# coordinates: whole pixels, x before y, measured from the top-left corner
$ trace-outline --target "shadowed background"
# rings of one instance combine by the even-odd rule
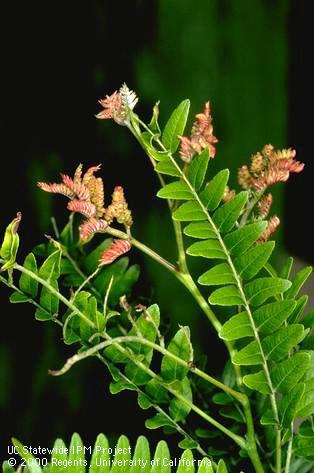
[[[23,211],[21,256],[43,239],[43,234],[51,232],[50,217],[53,213],[62,226],[67,218],[63,199],[44,195],[35,187],[38,180],[54,181],[60,171],[71,174],[79,162],[89,165],[101,163],[108,199],[114,185],[123,185],[135,218],[134,233],[167,257],[172,257],[174,246],[165,204],[152,198],[159,187],[145,155],[126,129],[111,122],[97,121],[93,115],[99,110],[97,99],[116,90],[124,80],[140,97],[138,112],[148,119],[154,102],[161,100],[161,123],[165,123],[172,109],[183,99],[189,97],[192,102],[192,117],[210,98],[213,110],[215,135],[220,139],[211,173],[226,166],[232,169],[234,186],[236,169],[265,144],[270,142],[277,147],[297,147],[299,159],[307,164],[306,171],[283,187],[277,189],[276,211],[284,208],[283,226],[279,238],[282,249],[310,262],[314,259],[305,213],[311,203],[309,188],[313,172],[310,161],[310,123],[302,119],[310,109],[310,77],[307,70],[309,47],[309,17],[300,2],[284,0],[197,1],[161,0],[124,2],[122,6],[111,0],[95,0],[85,3],[58,2],[7,7],[1,18],[4,24],[1,102],[1,160],[2,164],[1,225],[2,230],[18,210]],[[12,434],[29,445],[48,446],[56,436],[68,436],[75,430],[80,432],[88,445],[100,430],[110,434],[125,433],[133,438],[146,431],[143,425],[146,416],[136,406],[135,395],[128,393],[113,397],[108,392],[109,378],[95,361],[85,361],[62,378],[48,378],[47,369],[59,367],[74,348],[64,346],[57,328],[34,320],[32,308],[25,305],[11,306],[7,300],[9,292],[2,288],[1,315],[3,322],[1,331],[0,362],[1,453],[6,457],[6,447]],[[210,373],[219,373],[226,354],[207,326],[205,319],[189,296],[162,270],[133,250],[131,261],[141,263],[141,277],[134,294],[159,303],[163,314],[177,322],[191,324],[194,340],[209,354]],[[154,431],[150,436],[159,439],[163,433]]]

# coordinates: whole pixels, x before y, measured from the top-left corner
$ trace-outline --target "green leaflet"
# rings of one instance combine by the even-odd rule
[[[96,439],[95,444],[93,451],[89,468],[89,473],[110,473],[110,465],[108,461],[110,459],[110,455],[108,452],[108,448],[109,446],[107,438],[103,434],[99,434]],[[51,469],[49,473],[60,473],[58,472],[51,472]]]
[[[186,123],[188,116],[190,105],[190,100],[183,100],[179,105],[173,112],[170,117],[164,128],[162,135],[162,141],[164,145],[167,149],[173,153],[177,150],[179,144],[179,140],[178,136],[183,135]]]
[[[112,464],[111,473],[128,473],[130,470],[129,463],[131,458],[130,451],[130,446],[128,438],[126,436],[122,435],[119,439],[116,446],[116,453],[113,458],[116,462]],[[126,464],[123,463],[126,462]]]
[[[222,339],[230,341],[239,339],[245,337],[253,337],[254,335],[249,318],[247,312],[242,312],[232,317],[223,325],[219,335]]]
[[[134,451],[133,458],[134,465],[131,469],[131,473],[150,473],[151,467],[150,463],[151,459],[150,449],[148,440],[144,436],[140,436],[137,441]],[[140,459],[141,463],[138,463]]]
[[[290,277],[291,269],[292,271],[293,261],[294,263],[293,257],[288,257],[285,262],[281,272],[280,275],[280,277],[284,279],[288,279]]]
[[[195,156],[190,165],[188,171],[188,178],[193,188],[197,191],[202,187],[206,174],[210,157],[208,148],[205,148],[201,154],[197,156]]]
[[[222,263],[215,266],[201,275],[198,280],[198,283],[204,285],[220,285],[237,284],[233,273],[230,267],[227,263]]]
[[[137,320],[134,327],[130,330],[129,335],[132,336],[138,336],[140,333],[143,338],[152,342],[155,342],[160,321],[159,307],[156,304],[149,307]],[[127,364],[125,370],[126,376],[133,382],[138,385],[146,384],[150,379],[149,375],[143,372],[131,359]],[[149,366],[151,362],[153,354],[153,349],[141,343],[131,342],[128,346],[139,359],[147,366]]]
[[[190,331],[189,327],[181,327],[179,331],[175,335],[168,345],[167,350],[178,357],[182,360],[189,362],[193,361],[193,349],[190,340]],[[177,362],[170,358],[166,355],[164,355],[161,365],[161,374],[162,378],[169,382],[177,380],[182,380],[186,376],[188,372],[188,368],[178,364]]]
[[[172,216],[174,220],[183,221],[203,221],[206,217],[205,213],[204,213],[197,201],[190,201],[192,202],[187,202],[181,205],[178,209],[173,212]]]
[[[291,323],[297,322],[303,313],[304,310],[307,305],[309,297],[307,295],[303,295],[298,299],[296,300],[296,304],[294,309],[289,316],[288,321]],[[303,320],[302,318],[302,323],[304,324]]]
[[[230,170],[226,169],[221,171],[206,185],[204,190],[200,193],[200,197],[202,202],[205,206],[207,208],[212,211],[216,209],[220,203],[223,197],[224,192],[229,178],[229,171]]]
[[[84,446],[81,437],[76,433],[75,432],[72,436],[70,444],[68,458],[69,462],[71,465],[71,473],[85,473],[84,461],[85,459]]]
[[[12,438],[12,443],[19,453],[20,457],[26,461],[29,462],[30,466],[29,472],[32,473],[42,473],[41,467],[40,466],[33,455],[27,451],[24,450],[23,445],[20,441],[14,438]]]
[[[252,374],[245,375],[243,378],[243,383],[248,387],[253,390],[259,391],[260,393],[264,394],[268,394],[271,392],[264,371],[259,371],[259,372]]]
[[[184,200],[193,200],[194,198],[192,193],[190,189],[186,183],[182,181],[175,181],[177,182],[173,182],[166,185],[158,191],[157,196],[161,198],[167,199]]]
[[[204,239],[208,239],[212,238],[216,239],[216,234],[209,223],[210,222],[204,221],[203,222],[191,223],[184,228],[184,234],[191,237],[195,238]]]
[[[271,297],[275,296],[284,292],[291,286],[291,282],[287,280],[278,278],[267,277],[263,278],[259,278],[251,282],[246,284],[244,288],[247,297],[252,305],[257,306],[262,304]]]
[[[233,198],[228,202],[223,205],[216,210],[213,216],[213,220],[215,224],[221,233],[226,233],[232,229],[236,222],[243,208],[247,201],[248,197],[248,192],[242,191]]]
[[[67,459],[66,446],[63,440],[62,439],[58,439],[54,442],[53,449],[53,453],[51,457],[50,473],[62,473],[63,469],[62,465],[64,461],[68,460]],[[90,473],[100,473],[95,470]],[[104,470],[104,473],[108,473],[108,471]]]
[[[57,280],[60,275],[61,254],[61,250],[56,250],[44,261],[40,268],[38,273],[39,277],[47,281],[48,282],[52,280],[53,279]]]
[[[239,365],[258,365],[263,363],[263,359],[260,350],[256,341],[252,341],[252,342],[235,354],[232,360],[234,364]]]
[[[33,299],[37,296],[38,288],[38,282],[26,274],[22,272],[19,281],[19,286],[21,290],[22,291],[26,294],[30,295]],[[35,257],[32,252],[28,254],[24,261],[23,266],[37,275],[37,263]]]
[[[182,462],[177,469],[177,472],[175,473],[194,473],[193,459],[193,455],[191,451],[190,450],[186,450],[181,457],[182,461]]]
[[[267,222],[261,220],[260,222],[249,224],[234,231],[226,235],[224,239],[225,244],[231,255],[236,256],[242,255],[246,251],[252,246],[261,235],[267,226]]]
[[[314,414],[314,351],[307,352],[310,357],[309,364],[309,368],[306,374],[305,379],[305,391],[300,403],[298,413],[299,416],[306,416]]]
[[[186,251],[188,255],[194,256],[198,256],[210,259],[226,259],[225,253],[223,250],[219,241],[213,239],[209,239],[194,243],[188,247]]]
[[[218,464],[217,473],[228,473],[226,466],[223,460],[221,459]]]
[[[234,262],[234,265],[239,275],[245,280],[251,279],[258,274],[268,260],[274,248],[275,244],[274,242],[267,242],[257,245],[242,255],[237,257]]]
[[[167,390],[159,383],[156,380],[152,379],[147,383],[145,387],[145,391],[149,396],[151,398],[158,403],[167,403],[169,399],[169,396]]]
[[[169,160],[161,161],[157,163],[154,169],[155,169],[155,171],[161,174],[163,174],[175,177],[180,177],[181,175],[179,171],[173,163]]]
[[[226,306],[243,305],[243,300],[238,290],[235,286],[229,286],[221,288],[214,291],[210,296],[208,300],[210,304],[215,305]]]
[[[286,356],[291,349],[298,344],[303,337],[304,331],[303,325],[299,324],[295,324],[282,328],[262,340],[262,344],[264,352],[267,358],[274,361],[279,361],[285,356]]]
[[[187,417],[191,410],[189,406],[177,398],[172,398],[169,404],[169,412],[173,420],[177,422],[181,421]],[[191,387],[189,379],[186,377],[180,382],[176,381],[174,386],[176,391],[183,396],[187,401],[192,402],[193,398]]]
[[[284,297],[293,299],[297,296],[300,290],[307,280],[311,274],[312,272],[312,267],[309,266],[302,269],[298,272],[292,281],[292,285],[286,293]]]
[[[156,451],[154,457],[154,463],[151,469],[151,473],[171,473],[170,461],[170,453],[166,442],[164,441],[160,441],[157,445]],[[165,466],[161,466],[164,464],[165,462]]]
[[[255,323],[256,327],[261,334],[266,335],[270,334],[276,331],[282,324],[286,320],[287,320],[297,304],[291,300],[284,300],[267,304],[261,307],[254,311],[253,316]]]
[[[173,427],[173,424],[171,420],[166,416],[163,414],[159,413],[157,414],[151,418],[146,420],[145,423],[145,427],[151,430],[157,429],[161,427],[168,426]]]
[[[274,389],[279,392],[283,393],[287,393],[291,388],[299,382],[307,371],[309,367],[309,362],[310,358],[308,354],[300,352],[293,355],[289,358],[274,366],[270,373]]]
[[[261,341],[263,351],[266,358],[275,361],[279,361],[303,338],[304,329],[302,325],[296,324],[282,328],[273,334],[268,336]],[[263,358],[256,341],[253,341],[236,353],[233,359],[233,363],[240,365],[253,365],[262,364]]]
[[[280,400],[279,405],[279,415],[282,426],[288,427],[296,416],[297,412],[298,406],[302,397],[305,387],[304,382],[295,386]]]

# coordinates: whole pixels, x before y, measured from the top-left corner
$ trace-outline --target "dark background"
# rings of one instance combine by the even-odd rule
[[[306,163],[306,171],[277,190],[276,209],[284,215],[281,233],[278,237],[281,248],[306,261],[313,262],[312,238],[309,229],[312,202],[311,183],[313,172],[311,161],[312,117],[312,77],[309,71],[312,49],[310,41],[310,16],[305,2],[282,0],[196,0],[192,2],[179,0],[105,1],[93,0],[88,2],[9,3],[2,9],[1,100],[1,229],[9,222],[18,210],[23,211],[21,255],[43,239],[43,233],[51,231],[49,219],[52,213],[64,224],[66,220],[62,198],[52,199],[36,190],[36,180],[54,180],[60,170],[71,174],[79,162],[89,165],[101,163],[108,197],[116,183],[125,186],[129,202],[135,216],[135,233],[166,255],[171,255],[172,243],[164,205],[152,198],[158,186],[143,153],[126,130],[111,122],[96,121],[94,114],[99,110],[97,99],[114,90],[124,81],[140,95],[138,111],[147,119],[154,101],[161,100],[161,119],[162,123],[181,99],[191,97],[193,115],[210,98],[213,108],[215,132],[219,139],[213,171],[228,166],[234,171],[267,142],[279,147],[295,146],[300,160]],[[102,431],[108,434],[126,433],[133,439],[145,431],[143,424],[145,416],[136,405],[135,396],[127,393],[112,397],[108,391],[108,377],[96,362],[85,361],[62,378],[48,378],[47,369],[61,366],[63,361],[73,351],[63,345],[58,328],[35,321],[32,309],[26,305],[11,306],[8,301],[8,290],[1,288],[0,404],[1,412],[1,448],[6,447],[12,434],[28,445],[48,446],[57,435],[68,439],[72,431],[79,431],[88,444]],[[142,265],[142,275],[135,292],[160,303],[163,313],[181,323],[191,323],[195,339],[209,354],[221,350],[193,302],[163,271],[134,252],[130,259]],[[212,360],[208,368],[211,373],[218,373],[221,366]],[[156,439],[163,437],[161,431],[148,434]]]

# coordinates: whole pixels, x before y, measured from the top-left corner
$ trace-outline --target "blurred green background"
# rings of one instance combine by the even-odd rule
[[[301,116],[308,107],[309,78],[304,73],[307,63],[307,15],[298,2],[286,0],[161,0],[121,2],[94,0],[80,3],[60,2],[22,5],[17,10],[13,4],[6,5],[3,50],[5,84],[2,89],[2,157],[1,224],[3,229],[18,209],[23,212],[21,255],[51,232],[50,217],[53,213],[62,225],[67,217],[62,199],[42,195],[36,187],[36,180],[54,181],[61,170],[71,174],[79,162],[89,165],[101,163],[108,199],[114,185],[124,185],[135,219],[134,234],[171,259],[174,246],[166,205],[154,198],[158,184],[145,156],[126,129],[111,122],[97,121],[93,116],[99,110],[97,99],[114,90],[124,81],[141,96],[137,111],[148,120],[153,104],[161,100],[161,123],[165,123],[173,108],[183,99],[189,97],[192,103],[191,125],[193,114],[203,109],[204,101],[211,100],[215,134],[219,139],[216,158],[212,162],[211,173],[228,166],[233,173],[232,184],[236,183],[236,169],[267,142],[279,147],[295,146],[302,151],[300,160],[307,162],[309,150],[308,125],[304,124]],[[108,377],[95,361],[86,361],[62,378],[48,378],[47,369],[59,367],[73,349],[64,347],[58,328],[36,322],[31,307],[9,305],[7,289],[1,287],[1,315],[6,324],[1,329],[0,370],[1,447],[4,459],[6,445],[13,434],[29,445],[49,445],[56,436],[68,436],[76,429],[90,442],[100,430],[113,434],[125,433],[134,438],[145,431],[143,424],[144,414],[137,409],[133,394],[122,394],[114,399],[108,392]],[[192,300],[166,272],[134,251],[130,259],[141,264],[141,277],[134,294],[146,301],[158,302],[165,317],[175,323],[187,323],[192,326],[194,341],[208,353],[211,373],[218,373],[225,358],[225,353]],[[289,184],[287,200],[283,200],[283,188],[277,189],[275,211],[282,213],[285,208],[280,244],[302,258],[310,260],[313,255],[302,204],[310,200],[311,166],[304,174]],[[154,438],[160,438],[161,432],[148,434]],[[108,415],[113,411],[116,415],[114,420]]]

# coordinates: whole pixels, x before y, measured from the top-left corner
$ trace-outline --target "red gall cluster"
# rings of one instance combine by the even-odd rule
[[[127,122],[127,118],[129,113],[135,106],[138,101],[136,94],[128,88],[126,84],[123,84],[119,91],[115,91],[109,97],[108,95],[103,99],[99,100],[100,105],[103,107],[103,110],[96,115],[96,118],[103,119],[113,119],[120,125],[125,125]]]
[[[189,163],[193,158],[196,154],[200,154],[204,149],[208,148],[210,156],[214,158],[216,151],[214,145],[218,142],[217,138],[213,134],[212,117],[211,115],[210,104],[211,103],[207,102],[203,113],[200,113],[195,116],[195,120],[192,127],[191,134],[190,138],[183,136],[179,137],[181,142],[180,149],[180,155],[182,160]]]
[[[123,240],[119,239],[114,241],[113,241],[109,248],[103,252],[99,261],[99,266],[107,265],[111,263],[117,259],[119,257],[129,251],[131,247],[131,243],[127,240]]]
[[[275,150],[272,145],[266,145],[261,152],[257,153],[251,157],[251,164],[249,167],[245,165],[240,168],[238,174],[238,182],[241,187],[246,190],[250,189],[253,190],[264,191],[269,186],[279,182],[285,182],[289,179],[290,173],[300,173],[304,167],[304,163],[295,160],[296,151],[292,149]]]
[[[61,174],[62,183],[49,183],[39,182],[38,187],[47,192],[61,194],[71,199],[66,206],[71,212],[80,213],[85,218],[79,227],[80,237],[83,241],[89,240],[95,233],[105,231],[114,219],[128,228],[132,225],[132,216],[125,198],[123,188],[120,186],[115,187],[111,203],[106,209],[104,206],[104,187],[102,178],[93,176],[100,169],[100,165],[89,168],[83,175],[82,171],[81,163],[76,170],[73,179],[67,175]],[[103,261],[107,260],[103,253],[100,264],[110,264]],[[115,246],[113,254],[118,255],[117,249]],[[124,245],[125,253],[126,249],[126,245]]]
[[[278,216],[274,216],[269,219],[268,224],[265,230],[257,241],[257,243],[259,243],[266,242],[270,237],[277,229],[280,223],[280,220]]]

